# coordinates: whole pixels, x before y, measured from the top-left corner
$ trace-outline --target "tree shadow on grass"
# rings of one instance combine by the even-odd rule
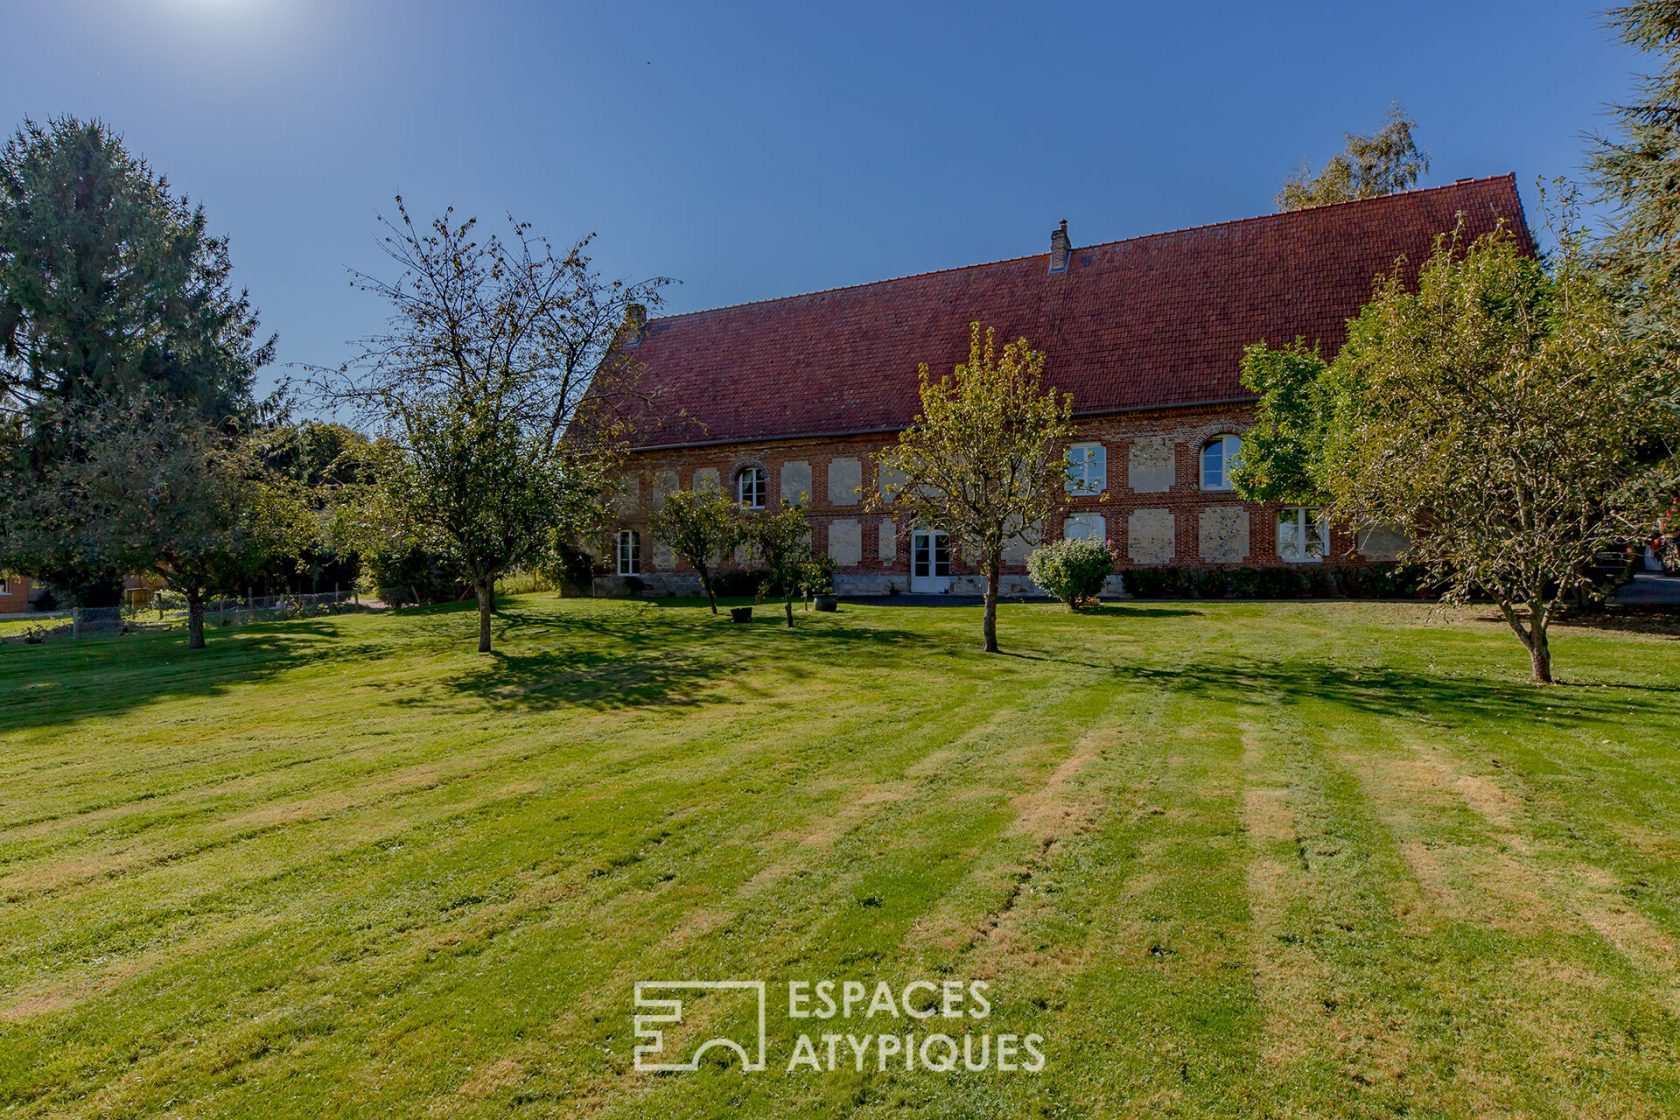
[[[220,694],[232,687],[254,683],[319,660],[375,656],[374,648],[344,642],[330,618],[262,622],[234,628],[210,627],[204,650],[188,650],[184,630],[160,631],[0,648],[0,679],[6,680],[6,703],[0,706],[0,731],[40,728],[124,713],[160,700],[200,698]]]
[[[661,706],[692,706],[720,701],[713,687],[718,676],[716,664],[675,651],[614,653],[598,649],[548,650],[529,652],[493,651],[472,669],[422,693],[397,700],[399,705],[430,705],[467,695],[496,707],[515,706],[537,711],[573,707],[598,710]]]
[[[1103,602],[1093,606],[1080,607],[1077,616],[1110,617],[1125,620],[1198,616],[1204,614],[1202,610],[1180,605],[1172,605],[1133,601],[1118,602]],[[1074,612],[1068,612],[1071,618]]]
[[[1660,685],[1610,683],[1579,687],[1547,686],[1477,677],[1436,676],[1388,667],[1349,668],[1308,659],[1187,664],[1173,668],[1105,663],[1042,654],[1014,653],[1019,658],[1060,662],[1100,671],[1118,687],[1152,689],[1224,704],[1264,706],[1271,704],[1328,704],[1367,714],[1449,725],[1545,720],[1553,724],[1627,726],[1630,707],[1640,720],[1668,725],[1680,724],[1680,688]]]
[[[1617,607],[1606,611],[1569,613],[1557,618],[1553,625],[1556,629],[1564,631],[1599,631],[1611,633],[1634,633],[1680,641],[1680,610],[1659,606],[1655,607]]]
[[[727,612],[714,616],[702,607],[680,612],[662,609],[666,604],[654,599],[632,610],[567,616],[510,603],[497,611],[493,653],[478,657],[469,669],[395,701],[401,705],[451,705],[466,696],[491,706],[543,711],[572,707],[599,710],[652,706],[689,706],[730,702],[736,695],[720,686],[754,665],[771,664],[784,670],[822,659],[825,647],[834,661],[856,656],[859,647],[882,647],[910,659],[949,651],[949,644],[915,632],[869,624],[856,625],[839,616],[796,610],[796,626],[788,628],[779,603],[747,625],[732,623]]]

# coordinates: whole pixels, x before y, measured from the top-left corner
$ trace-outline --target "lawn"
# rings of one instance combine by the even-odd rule
[[[48,614],[34,614],[11,618],[0,618],[0,639],[11,638],[19,638],[32,629],[52,629],[69,624],[70,620],[68,616],[59,616]]]
[[[1527,685],[1527,655],[1485,612],[1438,614],[1408,604],[1119,604],[1080,617],[1047,605],[1002,608],[1003,657],[979,655],[976,609],[865,607],[740,628],[693,606],[521,597],[507,602],[494,657],[471,653],[472,613],[459,609],[339,616],[212,630],[209,650],[190,655],[179,632],[0,650],[0,1114],[8,1116],[887,1116],[1672,1116],[1680,1113],[1680,645],[1668,634],[1572,626],[1555,639],[1561,687]],[[987,981],[992,1014],[967,1029],[1043,1036],[1043,1072],[785,1069],[799,1032],[905,1033],[943,1028],[887,1017],[822,1024],[788,1018],[787,980]],[[713,1049],[693,1074],[634,1070],[633,984],[676,977],[770,980],[768,1071],[743,1073]],[[694,1000],[676,1042],[746,1026],[750,1012],[721,993]]]

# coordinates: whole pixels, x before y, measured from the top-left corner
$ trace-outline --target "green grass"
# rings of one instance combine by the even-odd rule
[[[7,638],[21,637],[31,629],[39,628],[50,629],[68,624],[69,620],[68,616],[55,616],[47,614],[9,618],[0,618],[0,639]]]
[[[492,658],[472,654],[470,611],[338,616],[211,631],[209,650],[190,655],[179,632],[0,650],[0,1113],[8,1116],[887,1116],[1675,1116],[1680,1109],[1680,645],[1669,635],[1571,627],[1555,639],[1561,687],[1530,687],[1522,649],[1486,615],[1391,605],[1130,604],[1075,617],[1057,607],[1005,606],[999,628],[1010,657],[977,654],[977,610],[864,608],[742,628],[690,606],[526,598],[508,603]],[[1043,1034],[1048,1065],[1041,1073],[784,1072],[794,1034],[774,983],[817,978],[908,980],[988,980],[994,1032]],[[771,979],[770,1071],[654,1075],[631,1069],[633,983],[681,977]],[[709,996],[691,1005],[700,1026],[742,1027],[740,1012]],[[852,1032],[908,1030],[876,1019]]]

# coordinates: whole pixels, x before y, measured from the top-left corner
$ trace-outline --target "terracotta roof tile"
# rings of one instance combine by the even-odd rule
[[[1331,354],[1343,343],[1346,322],[1370,298],[1374,281],[1402,256],[1416,266],[1462,213],[1472,236],[1490,230],[1503,218],[1533,250],[1513,175],[1505,175],[1380,198],[1253,218],[1075,248],[1067,272],[1051,274],[1044,254],[654,319],[633,353],[652,404],[633,419],[638,447],[894,429],[908,423],[917,412],[916,368],[923,361],[941,373],[966,356],[968,322],[979,319],[1009,338],[1023,335],[1048,354],[1048,379],[1073,394],[1076,414],[1228,400],[1248,396],[1237,378],[1241,349],[1256,341],[1317,340]]]

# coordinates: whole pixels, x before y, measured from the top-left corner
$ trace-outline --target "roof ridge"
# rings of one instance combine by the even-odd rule
[[[1515,190],[1515,172],[1463,178],[1449,183],[1411,189],[1363,199],[1352,199],[1289,211],[1282,211],[1175,228],[1074,247],[1074,252],[1108,248],[1133,242],[1261,222],[1289,219],[1304,214],[1317,213],[1355,206],[1374,205],[1398,199],[1506,180],[1510,180]],[[701,316],[748,307],[765,305],[941,275],[1021,262],[1049,256],[1047,251],[911,273],[781,295],[650,317],[650,324]]]

